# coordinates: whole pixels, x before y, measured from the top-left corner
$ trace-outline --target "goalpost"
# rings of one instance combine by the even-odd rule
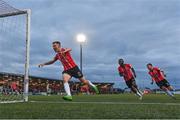
[[[28,102],[29,79],[29,68],[30,48],[30,25],[31,11],[30,9],[26,10],[20,10],[13,7],[1,0],[0,1],[0,74],[0,103],[24,102]]]

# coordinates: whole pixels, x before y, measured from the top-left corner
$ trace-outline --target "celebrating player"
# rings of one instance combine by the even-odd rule
[[[137,86],[135,81],[136,75],[134,68],[133,69],[132,65],[128,64],[124,64],[124,60],[123,59],[119,59],[119,68],[118,66],[119,75],[122,77],[124,77],[124,79],[126,82],[126,84],[131,90],[133,92],[138,96],[141,101],[142,99],[142,94],[143,96],[142,92],[138,89],[138,86]]]
[[[70,53],[71,49],[67,48],[61,48],[61,43],[58,41],[56,41],[52,43],[52,46],[55,52],[56,52],[56,56],[51,61],[41,64],[37,65],[40,67],[44,67],[43,66],[52,64],[58,60],[61,61],[62,64],[64,68],[64,71],[62,72],[63,76],[64,88],[67,95],[62,98],[65,100],[73,101],[72,100],[72,98],[70,88],[68,82],[72,77],[79,79],[81,82],[90,86],[94,89],[97,94],[99,93],[99,91],[97,87],[92,83],[88,80],[86,80],[83,76],[82,72],[81,71],[76,64],[72,58]]]
[[[162,71],[157,67],[152,67],[154,66],[150,63],[146,65],[148,66],[147,67],[149,71],[149,74],[152,78],[152,80],[151,84],[155,83],[153,82],[155,81],[157,85],[158,86],[171,97],[174,99],[175,99],[175,98],[172,92],[170,92],[174,90],[173,89],[172,87],[166,79],[166,74],[165,76],[164,71]]]

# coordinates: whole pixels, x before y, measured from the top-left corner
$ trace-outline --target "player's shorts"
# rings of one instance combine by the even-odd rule
[[[136,83],[135,79],[133,78],[130,80],[126,81],[126,86],[127,84],[128,88],[131,88],[133,86],[137,86]]]
[[[81,71],[78,66],[75,66],[75,67],[68,70],[63,71],[62,74],[67,74],[71,76],[71,77],[78,78],[82,78],[83,76],[82,72]]]
[[[161,89],[163,86],[168,87],[170,86],[169,82],[165,79],[159,82],[156,82],[156,83]]]

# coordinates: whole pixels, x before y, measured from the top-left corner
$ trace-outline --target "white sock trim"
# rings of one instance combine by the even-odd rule
[[[136,94],[140,97],[142,97],[141,93],[139,93],[138,90]]]
[[[71,96],[71,91],[70,90],[69,83],[67,82],[65,83],[64,84],[64,88],[67,95]]]
[[[169,96],[173,97],[174,95],[170,92],[172,91],[167,90],[165,91]]]

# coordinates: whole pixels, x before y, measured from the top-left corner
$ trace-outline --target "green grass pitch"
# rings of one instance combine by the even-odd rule
[[[73,102],[68,102],[61,100],[62,96],[30,96],[30,101],[27,103],[18,103],[4,104],[0,104],[0,118],[3,119],[7,118],[8,119],[12,118],[16,119],[23,118],[27,118],[52,119],[57,118],[61,119],[70,118],[78,119],[79,118],[84,119],[88,118],[92,119],[105,118],[103,119],[115,118],[113,119],[119,118],[123,118],[121,119],[128,118],[154,118],[158,119],[162,118],[167,119],[175,119],[180,118],[180,95],[176,95],[177,100],[173,100],[166,95],[158,95],[153,94],[145,95],[142,101],[138,100],[136,96],[132,94],[120,94],[116,95],[83,95],[73,96]]]

